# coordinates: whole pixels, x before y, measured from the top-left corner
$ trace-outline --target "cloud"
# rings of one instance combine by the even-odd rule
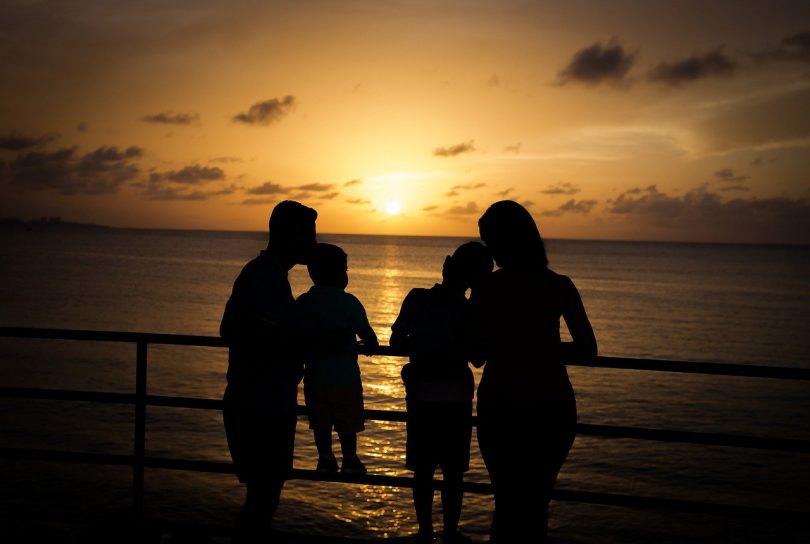
[[[289,192],[289,189],[285,188],[278,184],[269,181],[259,186],[250,188],[246,190],[247,194],[259,195],[278,194],[284,194]]]
[[[150,123],[179,125],[187,125],[195,123],[199,121],[199,114],[195,113],[174,113],[170,111],[153,114],[148,114],[141,117],[139,120]]]
[[[354,198],[352,199],[347,199],[346,202],[353,205],[367,205],[372,203],[372,201],[368,199],[358,198]]]
[[[735,74],[738,68],[738,63],[723,52],[722,47],[701,55],[695,55],[672,63],[664,62],[659,64],[649,72],[648,77],[651,81],[657,82],[674,87],[709,77],[720,76],[730,77]]]
[[[719,190],[724,192],[735,191],[750,191],[750,187],[743,185],[733,185],[729,186],[724,186],[720,188],[719,189]]]
[[[726,182],[741,182],[749,179],[749,176],[740,175],[736,175],[731,168],[724,168],[714,173],[714,176],[720,180]]]
[[[810,89],[797,90],[743,104],[736,104],[705,119],[692,128],[700,150],[706,152],[724,152],[733,150],[798,146],[810,146],[810,110],[807,106],[810,102]]]
[[[498,192],[497,191],[496,195],[504,197],[506,197],[510,192],[514,190],[513,186],[506,189]]]
[[[658,230],[653,234],[673,237],[722,241],[746,240],[765,243],[810,243],[810,200],[784,197],[762,198],[738,198],[723,200],[719,195],[708,190],[705,185],[691,190],[682,196],[668,196],[654,186],[625,192],[609,202],[608,212],[622,217],[641,228],[653,228]]]
[[[447,210],[446,214],[455,215],[466,215],[479,213],[480,209],[475,202],[470,201],[465,205],[459,205],[453,206]]]
[[[443,157],[453,157],[467,152],[471,152],[475,150],[474,141],[470,139],[470,141],[446,147],[438,147],[433,150],[433,155]]]
[[[187,201],[197,201],[206,200],[212,197],[232,194],[237,191],[237,187],[233,186],[227,187],[217,190],[206,191],[202,190],[192,190],[190,191],[183,187],[163,186],[147,186],[142,194],[151,200],[161,200],[168,201],[172,200]]]
[[[810,63],[810,30],[806,30],[784,37],[779,46],[769,48],[761,52],[754,54],[755,58],[762,61],[797,61],[806,63]]]
[[[460,195],[459,194],[459,192],[455,190],[451,190],[444,194],[444,196],[448,197],[452,197]]]
[[[543,194],[552,195],[573,195],[579,193],[580,189],[569,182],[565,182],[550,186],[546,189],[538,191]]]
[[[424,207],[420,210],[424,212],[429,212],[434,211],[438,209],[438,206],[434,205],[431,205]]]
[[[456,190],[473,190],[487,186],[487,184],[482,182],[472,184],[459,184],[452,187],[451,189]]]
[[[277,202],[277,199],[273,198],[249,198],[242,201],[242,205],[260,205],[273,204]]]
[[[78,132],[82,132],[83,133],[88,131],[89,127],[88,123],[83,121],[77,124],[76,129]]]
[[[239,157],[227,156],[223,156],[221,157],[217,157],[209,159],[208,163],[218,163],[222,164],[233,163],[240,163],[245,161]]]
[[[180,184],[191,185],[198,185],[225,179],[225,173],[220,167],[211,167],[196,165],[187,166],[180,170],[161,173],[152,173],[149,178],[155,182],[170,181]]]
[[[287,95],[282,99],[274,98],[253,104],[246,113],[239,113],[233,117],[233,121],[247,124],[264,125],[269,125],[279,120],[290,112],[296,103],[295,98],[291,95]]]
[[[548,210],[540,213],[541,216],[556,217],[566,214],[573,213],[588,214],[597,203],[597,200],[583,200],[577,201],[572,199],[553,210]]]
[[[771,164],[775,162],[776,162],[776,158],[772,157],[767,159],[763,157],[756,157],[755,159],[751,161],[751,165],[756,166],[760,166],[766,164]]]
[[[581,83],[592,86],[607,82],[615,84],[626,83],[625,77],[635,61],[636,53],[627,52],[621,44],[614,38],[605,45],[598,42],[575,53],[569,64],[558,72],[558,84],[563,85],[570,83]]]
[[[520,154],[521,144],[519,141],[517,144],[506,146],[503,148],[503,152],[508,153]]]
[[[18,155],[12,163],[0,164],[0,171],[4,180],[16,187],[32,190],[53,190],[65,195],[90,194],[106,194],[115,193],[122,184],[136,178],[141,171],[134,161],[142,156],[143,152],[141,148],[134,146],[122,149],[112,146],[103,146],[80,157],[76,153],[77,147],[65,148],[50,152],[42,152],[32,151]]]
[[[295,189],[306,192],[321,192],[330,191],[334,188],[334,184],[311,183],[292,187]]]
[[[55,134],[48,134],[36,137],[23,136],[19,131],[11,131],[8,135],[0,136],[0,149],[11,151],[20,151],[44,145],[56,139],[59,136]]]
[[[332,192],[321,195],[318,198],[321,200],[331,200],[337,197],[340,193],[336,191]]]
[[[500,80],[499,76],[497,74],[493,74],[488,78],[487,79],[486,84],[491,87],[495,87],[499,86],[501,81]]]
[[[343,184],[345,188],[346,187],[353,186],[357,185],[362,184],[362,180],[360,179],[353,179],[349,181],[348,181]]]

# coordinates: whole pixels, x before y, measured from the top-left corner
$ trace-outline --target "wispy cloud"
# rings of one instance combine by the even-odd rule
[[[475,150],[474,141],[470,139],[470,141],[461,143],[446,147],[438,147],[433,150],[433,155],[440,157],[453,157],[465,153],[471,152]]]
[[[289,189],[280,185],[269,181],[259,186],[249,188],[244,191],[248,194],[258,195],[281,194],[285,194],[289,192]]]
[[[334,184],[312,183],[307,184],[299,185],[292,188],[300,191],[311,192],[321,192],[330,191],[334,189]]]
[[[236,163],[240,163],[245,161],[241,157],[228,156],[222,156],[220,157],[216,157],[208,160],[208,163],[217,163],[221,164]]]
[[[361,179],[353,179],[349,181],[348,181],[343,184],[344,188],[345,187],[355,186],[363,183]]]
[[[627,51],[615,38],[604,44],[598,42],[576,52],[568,65],[558,72],[558,83],[562,85],[570,83],[580,83],[593,86],[603,83],[627,84],[626,76],[633,65],[636,57],[636,53]]]
[[[513,145],[506,146],[503,148],[503,152],[508,153],[520,154],[521,147],[521,143],[519,142]]]
[[[348,204],[357,205],[368,205],[372,203],[372,201],[368,199],[360,198],[355,198],[351,199],[347,199],[346,201]]]
[[[554,217],[572,213],[579,214],[588,214],[597,203],[597,200],[582,200],[578,201],[571,199],[557,208],[552,210],[547,210],[540,213],[541,216]]]
[[[0,137],[0,149],[11,151],[20,151],[37,147],[44,145],[56,139],[59,136],[55,134],[49,134],[33,137],[24,135],[18,131],[13,131],[5,135]]]
[[[199,121],[199,114],[195,113],[176,113],[169,111],[152,114],[147,114],[141,117],[140,120],[149,123],[177,125],[189,125]]]
[[[446,213],[450,215],[465,215],[476,214],[480,212],[480,208],[478,206],[475,202],[470,201],[465,205],[456,205],[449,208]]]
[[[810,30],[805,30],[784,37],[778,46],[768,48],[763,51],[754,54],[755,58],[762,61],[797,61],[806,63],[810,63]]]
[[[437,210],[439,207],[436,205],[429,205],[422,208],[421,211],[425,212],[429,212]]]
[[[578,193],[581,190],[570,182],[565,182],[549,186],[548,188],[539,191],[540,193],[550,195],[573,195]]]
[[[233,121],[247,124],[260,125],[269,125],[279,120],[290,112],[296,103],[295,98],[291,95],[287,95],[282,99],[274,98],[253,104],[247,112],[239,113],[233,117]]]
[[[157,182],[164,181],[171,181],[179,184],[194,185],[198,185],[225,179],[225,173],[220,167],[210,167],[194,164],[183,168],[180,170],[176,170],[160,173],[157,172],[150,174],[150,179]]]
[[[696,54],[684,59],[673,62],[663,62],[659,64],[649,72],[648,78],[652,81],[675,87],[702,79],[721,76],[729,77],[735,74],[738,68],[738,63],[723,52],[722,48],[717,49],[703,54]]]
[[[714,176],[718,179],[725,182],[740,182],[748,180],[749,176],[742,175],[738,175],[730,168],[724,168],[720,170],[715,172]]]
[[[123,149],[113,146],[102,146],[91,152],[78,156],[76,147],[65,148],[50,152],[42,152],[32,151],[18,155],[12,163],[0,163],[0,174],[9,183],[20,188],[34,190],[52,190],[65,195],[96,194],[108,194],[117,192],[121,185],[136,178],[140,171],[138,166],[134,161],[142,157],[143,149],[133,146]]]

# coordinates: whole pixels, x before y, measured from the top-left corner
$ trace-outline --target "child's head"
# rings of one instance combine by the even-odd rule
[[[458,247],[452,256],[446,258],[443,269],[443,278],[445,282],[450,282],[466,288],[476,288],[488,274],[492,272],[494,266],[492,258],[486,246],[478,242],[468,242]]]
[[[307,266],[310,277],[316,286],[321,286],[338,287],[342,289],[346,287],[348,283],[347,268],[347,254],[338,246],[332,244],[322,243],[318,243]]]

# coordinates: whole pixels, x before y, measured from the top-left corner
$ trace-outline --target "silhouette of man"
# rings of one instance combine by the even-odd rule
[[[303,374],[302,362],[297,355],[293,327],[294,300],[287,275],[292,266],[306,263],[316,244],[316,211],[297,202],[284,200],[273,209],[269,222],[269,242],[267,248],[245,265],[234,283],[232,293],[226,305],[219,332],[229,343],[229,361],[223,411],[223,417],[229,449],[240,481],[247,485],[246,501],[236,520],[234,542],[251,542],[269,536],[272,517],[278,505],[282,488],[292,468],[296,421],[297,387]]]

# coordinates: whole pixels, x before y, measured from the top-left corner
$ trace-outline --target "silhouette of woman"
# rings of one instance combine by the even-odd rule
[[[575,437],[576,413],[575,397],[563,360],[591,358],[597,354],[596,339],[577,290],[571,280],[550,270],[542,238],[530,213],[515,201],[499,201],[490,206],[479,220],[480,235],[499,267],[472,297],[475,336],[486,362],[478,393],[479,445],[494,488],[495,508],[490,541],[500,543],[546,540],[550,492]],[[562,315],[574,342],[563,345],[560,340],[560,319]]]

